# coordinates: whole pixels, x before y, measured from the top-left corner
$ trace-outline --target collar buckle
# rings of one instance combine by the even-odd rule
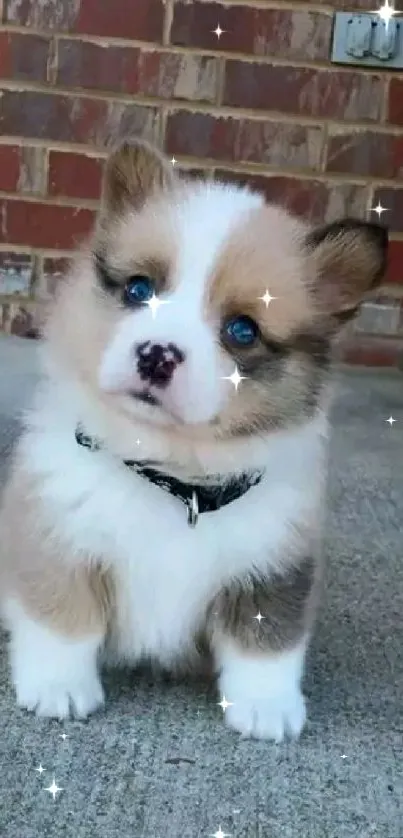
[[[198,522],[199,516],[199,507],[197,495],[196,491],[193,491],[191,499],[187,501],[187,520],[188,524],[191,528],[195,528]]]

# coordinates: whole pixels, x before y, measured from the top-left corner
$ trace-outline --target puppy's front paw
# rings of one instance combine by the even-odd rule
[[[228,706],[225,712],[225,720],[227,725],[240,733],[245,737],[250,737],[273,740],[277,742],[282,742],[286,734],[295,738],[299,737],[305,724],[306,718],[306,710],[305,699],[299,689],[295,689],[290,692],[269,697],[252,697],[248,698],[243,695],[237,702],[237,697],[233,696],[233,703]]]
[[[230,644],[220,650],[221,671],[219,681],[220,690],[229,704],[225,712],[225,719],[228,726],[236,730],[244,736],[282,741],[286,734],[297,738],[303,729],[306,719],[305,700],[300,688],[305,644],[301,642],[300,646],[277,655],[269,654],[249,655]]]
[[[65,718],[71,714],[83,719],[104,702],[103,690],[98,675],[97,656],[102,637],[93,636],[77,640],[62,636],[26,616],[21,609],[15,608],[12,614],[14,621],[11,632],[10,647],[10,659],[12,679],[16,693],[17,702],[20,707],[36,712],[38,716]]]
[[[37,680],[21,678],[15,685],[18,706],[31,711],[35,711],[38,717],[51,717],[63,719],[72,715],[78,718],[85,718],[104,703],[103,689],[97,674],[93,673],[69,683],[64,681],[41,680],[39,671]]]

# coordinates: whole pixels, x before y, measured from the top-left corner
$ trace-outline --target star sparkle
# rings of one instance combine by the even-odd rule
[[[150,299],[144,304],[148,305],[151,311],[153,319],[155,319],[156,315],[158,309],[161,305],[168,304],[169,301],[165,300],[160,300],[154,293]]]
[[[212,836],[212,838],[229,838],[230,834],[228,833],[224,833],[221,828],[221,826],[220,824],[218,831],[215,832]]]
[[[225,695],[223,695],[222,701],[218,702],[218,705],[222,707],[223,711],[225,712],[228,707],[233,705],[233,703],[226,700]]]
[[[65,733],[61,733],[63,734],[60,734],[60,738],[64,739],[62,740],[65,741],[68,737],[69,736]]]
[[[36,771],[41,775],[42,773],[46,771],[46,769],[44,769],[41,763],[40,763],[38,767],[34,770]]]
[[[266,288],[265,294],[257,299],[264,301],[266,307],[267,309],[271,301],[276,300],[277,298],[270,295],[269,291]]]
[[[376,13],[385,24],[386,29],[387,29],[392,18],[397,13],[393,5],[389,5],[389,0],[385,0],[384,4],[378,9]]]
[[[218,22],[216,29],[212,31],[216,36],[218,40],[219,40],[222,34],[225,34],[225,30],[222,30],[219,23]]]
[[[395,422],[397,422],[397,420],[392,417],[394,416],[390,416],[389,418],[385,420],[388,424],[392,427]]]
[[[57,793],[63,790],[63,788],[62,787],[58,787],[55,780],[55,777],[53,777],[53,780],[51,785],[44,790],[48,791],[53,796],[53,800],[55,800]]]
[[[177,162],[176,158],[174,156],[172,157],[170,163],[171,161],[172,166],[175,166]]]
[[[240,375],[239,371],[237,366],[235,366],[235,369],[233,373],[229,376],[224,376],[223,379],[231,381],[231,382],[234,386],[236,391],[238,390],[239,385],[242,380],[245,380],[246,377]]]
[[[377,205],[378,206],[372,207],[372,212],[376,212],[377,213],[379,218],[380,218],[383,212],[387,212],[388,210],[387,208],[382,206],[382,205],[379,200]]]
[[[259,622],[259,626],[260,624],[262,619],[266,619],[265,618],[259,611],[257,615],[253,617]]]

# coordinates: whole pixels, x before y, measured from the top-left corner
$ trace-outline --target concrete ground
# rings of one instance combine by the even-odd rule
[[[5,838],[200,838],[222,833],[238,838],[403,838],[403,535],[403,377],[400,373],[343,372],[334,413],[327,533],[328,578],[326,596],[308,663],[305,687],[309,702],[309,723],[299,743],[280,744],[242,740],[224,727],[217,696],[200,682],[169,684],[153,680],[149,674],[122,672],[107,677],[107,707],[86,723],[41,721],[16,708],[8,677],[3,634],[0,656],[0,837]],[[18,430],[18,413],[35,380],[36,344],[2,338],[0,342],[0,453],[4,478],[7,453]],[[61,790],[54,799],[46,789],[54,778]],[[398,420],[392,427],[384,421],[391,415]]]

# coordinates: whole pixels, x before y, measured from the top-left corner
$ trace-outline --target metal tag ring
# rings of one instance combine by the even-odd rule
[[[189,500],[187,505],[188,509],[188,523],[190,527],[194,528],[198,522],[199,514],[199,510],[197,494],[194,490],[190,502]]]

